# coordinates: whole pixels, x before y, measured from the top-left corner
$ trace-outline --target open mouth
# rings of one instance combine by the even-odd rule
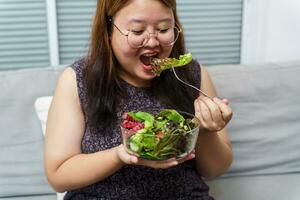
[[[146,66],[150,66],[152,62],[152,60],[153,58],[157,58],[158,56],[158,54],[150,54],[152,55],[148,54],[143,54],[145,55],[141,55],[140,58],[141,62]]]

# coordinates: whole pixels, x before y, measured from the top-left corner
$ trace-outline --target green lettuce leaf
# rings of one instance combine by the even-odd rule
[[[177,123],[179,124],[184,122],[185,121],[184,117],[175,110],[173,109],[166,109],[162,110],[159,114],[159,116],[161,116],[167,118],[167,119]]]
[[[144,122],[145,128],[146,129],[152,128],[153,126],[154,120],[154,116],[149,113],[140,111],[138,112],[128,112],[128,115],[132,117],[133,119],[137,121]]]
[[[161,72],[165,70],[170,69],[173,67],[179,67],[184,66],[191,62],[193,58],[191,53],[186,53],[188,54],[181,55],[180,54],[179,59],[173,58],[168,58],[160,59],[156,58],[152,60],[153,69],[152,70],[153,73],[159,76]]]

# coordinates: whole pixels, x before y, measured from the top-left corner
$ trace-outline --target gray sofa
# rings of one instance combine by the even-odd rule
[[[231,168],[224,176],[207,182],[211,187],[211,193],[218,200],[277,200],[281,199],[300,200],[300,193],[298,189],[300,185],[300,105],[300,62],[270,63],[255,65],[225,65],[208,67],[217,88],[220,97],[225,97],[229,99],[234,112],[234,116],[229,126],[230,135],[232,142],[235,159]],[[8,71],[0,72],[0,158],[0,199],[21,200],[56,200],[56,194],[49,186],[45,177],[42,163],[43,157],[43,138],[41,125],[34,110],[34,103],[37,97],[52,95],[58,75],[63,67],[55,68],[42,68],[26,70]]]
[[[34,109],[34,102],[37,97],[53,94],[56,80],[60,70],[53,68],[40,68],[36,69],[11,71],[4,71],[0,72],[0,160],[0,199],[25,200],[55,200],[56,196],[54,192],[49,186],[45,177],[43,167],[43,136],[41,126]]]
[[[208,182],[211,187],[211,191],[218,200],[279,200],[283,199],[290,200],[300,200],[300,194],[300,95],[300,62],[291,62],[287,63],[274,63],[255,65],[223,66],[209,68],[214,82],[218,90],[219,96],[229,98],[234,114],[232,121],[229,125],[229,129],[234,153],[234,161],[228,173],[216,180]]]

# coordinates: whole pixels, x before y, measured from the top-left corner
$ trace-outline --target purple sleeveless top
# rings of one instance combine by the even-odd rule
[[[94,184],[76,190],[68,191],[64,198],[66,200],[70,199],[79,200],[109,200],[113,199],[124,200],[156,200],[160,199],[181,200],[197,199],[202,200],[212,200],[213,198],[208,195],[208,187],[197,173],[194,160],[192,160],[168,169],[154,169],[149,167],[129,165],[123,167],[112,175]],[[123,86],[128,94],[128,98],[122,100],[117,108],[117,119],[111,122],[110,127],[106,129],[100,125],[96,127],[91,126],[86,117],[85,132],[82,141],[82,152],[87,154],[108,149],[119,145],[123,142],[119,126],[122,114],[129,111],[150,108],[159,108],[157,109],[167,108],[167,106],[160,103],[151,90],[151,88],[138,88],[122,81]],[[79,60],[72,65],[76,73],[77,84],[79,96],[82,108],[84,113],[84,105],[86,105],[86,90],[83,77],[83,68],[86,66],[84,60]],[[200,68],[198,63],[194,62],[192,66],[198,82],[200,86]]]

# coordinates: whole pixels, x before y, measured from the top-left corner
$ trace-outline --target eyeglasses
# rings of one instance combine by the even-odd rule
[[[134,31],[136,30],[131,30],[126,34],[121,31],[114,23],[112,23],[114,27],[116,27],[119,32],[123,35],[127,37],[127,41],[129,45],[133,48],[137,48],[144,47],[152,36],[156,37],[156,38],[160,43],[163,46],[171,46],[175,43],[179,36],[179,35],[182,31],[182,30],[176,27],[164,29],[159,30],[154,33],[150,33],[146,30],[142,30]]]

